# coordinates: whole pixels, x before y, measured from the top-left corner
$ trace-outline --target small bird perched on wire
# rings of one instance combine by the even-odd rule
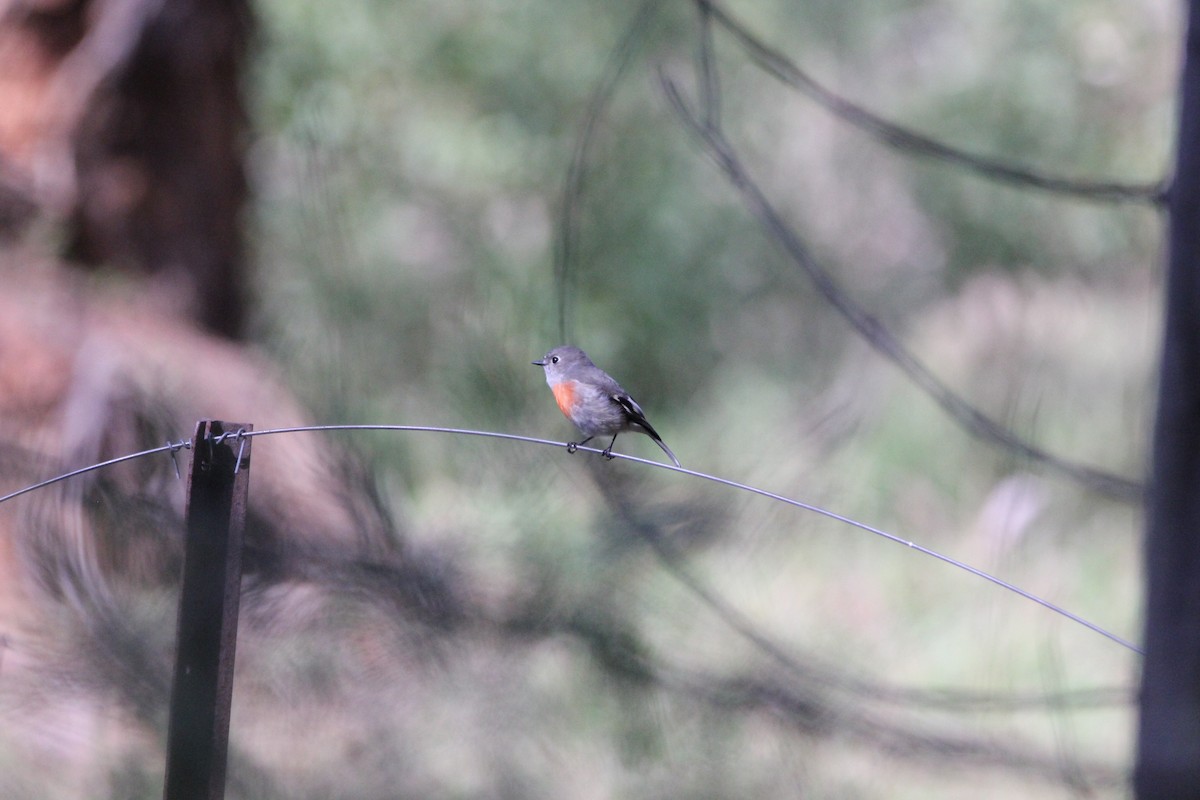
[[[578,446],[585,444],[594,437],[612,435],[609,446],[601,452],[606,458],[612,459],[612,448],[618,434],[625,431],[645,433],[660,447],[677,467],[683,466],[647,420],[643,411],[633,398],[609,375],[594,365],[585,352],[575,346],[563,345],[550,350],[543,359],[531,363],[543,367],[547,383],[552,390],[560,410],[587,438],[579,442],[568,442],[568,451],[573,453]]]

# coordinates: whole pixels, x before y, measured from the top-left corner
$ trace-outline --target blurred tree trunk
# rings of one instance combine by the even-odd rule
[[[1154,433],[1152,475],[1147,515],[1145,648],[1135,785],[1139,799],[1200,797],[1200,0],[1191,0],[1181,83],[1176,169],[1169,202],[1169,260],[1165,294],[1165,325],[1157,416]]]
[[[0,4],[0,221],[12,226],[27,219],[29,204],[67,225],[66,259],[82,268],[113,268],[142,280],[149,301],[192,318],[204,328],[233,338],[240,334],[245,313],[245,265],[241,218],[247,194],[243,162],[247,129],[241,84],[252,24],[247,0],[14,0]]]

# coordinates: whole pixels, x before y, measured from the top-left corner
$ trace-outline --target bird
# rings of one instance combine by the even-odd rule
[[[665,453],[676,467],[682,468],[681,463],[649,422],[640,406],[612,377],[594,364],[583,350],[570,344],[553,348],[541,359],[530,363],[544,368],[546,381],[552,391],[562,413],[587,437],[580,442],[569,442],[567,449],[572,452],[595,437],[612,435],[612,439],[602,454],[609,459],[613,458],[612,449],[618,434],[625,431],[640,432],[650,437]]]

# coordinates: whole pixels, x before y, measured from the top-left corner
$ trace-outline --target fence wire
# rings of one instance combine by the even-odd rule
[[[682,474],[752,494],[822,516],[903,546],[988,582],[1037,604],[1050,611],[1086,628],[1139,655],[1143,652],[1137,645],[1097,624],[1054,603],[997,576],[914,541],[819,506],[764,489],[715,475],[621,453],[607,453],[609,457]],[[375,424],[333,424],[230,431],[213,438],[215,442],[287,434],[350,431],[421,432],[480,437],[568,449],[568,442],[501,432],[437,426]],[[0,504],[65,480],[121,463],[166,452],[173,456],[178,450],[192,447],[190,440],[181,440],[77,469],[18,490],[0,498]],[[574,445],[574,450],[602,455],[603,451],[597,448]]]

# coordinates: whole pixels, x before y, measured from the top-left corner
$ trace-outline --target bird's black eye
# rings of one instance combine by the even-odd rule
[[[559,357],[555,356],[554,356],[552,357],[551,358],[551,362],[557,364],[559,361]]]

